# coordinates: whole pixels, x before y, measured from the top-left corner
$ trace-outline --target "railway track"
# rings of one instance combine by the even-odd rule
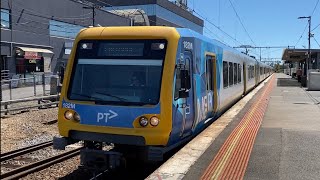
[[[17,179],[23,177],[27,175],[41,170],[47,168],[52,165],[56,164],[71,158],[80,154],[80,149],[83,147],[81,147],[63,153],[58,155],[47,158],[43,160],[39,161],[19,167],[4,173],[0,175],[0,179]],[[13,151],[7,153],[1,154],[1,162],[8,160],[13,159],[20,156],[51,146],[52,146],[52,141],[48,141],[43,143],[32,146],[25,148]]]
[[[53,143],[52,141],[48,141],[46,142],[45,142],[31,146],[24,148],[16,150],[1,154],[1,162],[5,161],[6,160],[12,159],[16,157],[30,153],[34,151],[36,151],[53,145]]]

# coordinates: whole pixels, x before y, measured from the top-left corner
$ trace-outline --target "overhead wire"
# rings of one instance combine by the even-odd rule
[[[209,20],[207,20],[209,19],[205,17],[198,13],[197,11],[193,10],[194,14],[195,13],[210,24],[212,25],[220,31],[231,39],[235,42],[239,43],[237,44],[243,44],[237,40],[233,37],[224,31],[219,27],[215,24]]]
[[[320,48],[320,45],[316,39],[317,38],[313,37],[315,41],[318,45]]]
[[[89,19],[92,17],[80,17],[82,16],[86,16],[92,14],[92,12],[90,12],[86,14],[81,14],[76,16],[60,17],[56,16],[52,16],[49,14],[40,13],[37,11],[33,9],[29,8],[21,8],[24,6],[21,1],[20,3],[19,0],[14,0],[16,1],[12,1],[16,4],[20,6],[14,7],[17,8],[24,9],[26,11],[31,12],[29,13],[25,12],[27,14],[36,16],[48,19],[53,19],[51,18],[60,19],[73,19],[71,20],[78,19]],[[10,0],[5,0],[8,1]],[[34,14],[29,14],[32,13]]]
[[[319,0],[317,0],[316,4],[311,14],[312,17],[316,9],[319,2]]]
[[[250,40],[253,44],[254,45],[256,46],[255,42],[253,40],[245,27],[242,21],[235,8],[232,2],[230,1],[232,0],[229,0],[230,4],[231,4],[232,8],[236,15],[239,21],[246,33]]]
[[[311,30],[312,31],[316,29],[320,26],[320,22],[318,25]]]
[[[295,47],[296,47],[298,43],[299,43],[303,36],[308,26],[308,23],[307,23],[303,31],[295,45]]]
[[[211,33],[211,37],[215,38],[213,37],[215,37],[219,39],[219,41],[223,42],[224,44],[229,45],[224,41],[223,40],[223,39],[216,34],[212,32],[209,28],[205,26],[205,29]],[[214,35],[216,36],[213,36]]]
[[[300,41],[304,34],[308,26],[308,21],[304,29],[297,42],[295,45],[296,47],[297,45]],[[319,2],[319,0],[317,0],[316,4],[310,16],[314,16],[313,15],[316,9]],[[317,27],[311,30],[312,31],[317,28],[320,24],[316,26]]]
[[[52,24],[40,21],[35,20],[31,20],[25,17],[22,17],[19,15],[7,12],[3,12],[12,16],[19,17],[19,18],[27,20],[27,22],[22,22],[26,24],[33,22],[38,23],[45,25],[55,26],[57,27],[66,28],[65,26],[71,26],[67,28],[77,28],[79,28],[74,26],[79,26],[86,27],[82,25],[72,24],[69,23],[69,24],[62,25]],[[23,23],[15,22],[11,22],[11,24],[21,24]],[[57,21],[58,22],[66,23],[67,22]],[[53,18],[52,20],[54,20]]]
[[[46,23],[44,22],[39,21],[31,20],[28,19],[29,21],[20,23],[17,23],[6,21],[11,27],[13,24],[17,25],[21,25],[25,27],[28,27],[34,29],[47,30],[56,32],[67,33],[77,33],[74,31],[60,30],[49,28],[49,26],[62,27],[60,28],[67,29],[67,27],[59,25]],[[39,32],[31,31],[29,30],[31,29],[26,29],[22,32],[35,33],[42,35],[47,35],[49,34],[44,34]],[[46,28],[40,26],[28,25],[31,23],[35,23],[40,24],[44,26],[46,26]],[[73,30],[71,29],[76,28],[75,30],[79,29],[77,28],[79,27],[68,27],[68,30]],[[11,14],[9,15],[19,17],[21,16],[15,14],[9,13],[7,14]],[[28,18],[23,17],[20,18],[25,19],[26,19]],[[19,30],[14,30],[17,31],[21,31]],[[71,24],[69,25],[71,26]]]

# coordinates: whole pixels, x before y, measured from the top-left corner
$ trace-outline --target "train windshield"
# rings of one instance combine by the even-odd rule
[[[161,83],[163,66],[166,52],[167,40],[135,40],[129,41],[119,40],[115,41],[111,41],[80,41],[78,45],[69,88],[68,91],[68,98],[73,100],[86,101],[93,101],[97,104],[124,105],[154,105],[158,104],[160,96]]]

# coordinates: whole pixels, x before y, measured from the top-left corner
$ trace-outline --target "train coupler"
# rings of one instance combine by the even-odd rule
[[[125,165],[125,161],[123,156],[122,153],[116,152],[99,150],[91,149],[83,149],[81,150],[80,151],[80,163],[81,168],[92,170],[100,170],[111,169],[109,170],[115,169],[124,165]]]
[[[66,146],[67,146],[76,142],[77,141],[72,141],[71,139],[64,137],[58,137],[54,136],[53,139],[53,149],[61,150],[65,150]]]

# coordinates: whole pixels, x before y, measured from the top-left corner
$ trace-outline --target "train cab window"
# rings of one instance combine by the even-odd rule
[[[158,40],[83,40],[78,43],[76,52],[75,63],[72,69],[71,81],[68,90],[68,98],[73,100],[94,102],[98,104],[119,105],[130,106],[155,105],[159,103],[160,97],[161,84],[163,65],[165,60],[167,40]]]
[[[234,79],[233,74],[234,74],[233,71],[233,63],[231,62],[229,62],[229,86],[233,85],[234,84],[233,77]]]
[[[223,87],[228,87],[228,62],[224,61],[223,62]]]
[[[213,63],[214,57],[209,55],[207,55],[206,58],[206,72],[207,86],[207,90],[213,90]]]
[[[238,82],[238,76],[237,67],[237,63],[235,63],[233,64],[234,78],[234,84],[237,84]]]
[[[238,64],[238,83],[241,83],[241,66],[242,65]]]

